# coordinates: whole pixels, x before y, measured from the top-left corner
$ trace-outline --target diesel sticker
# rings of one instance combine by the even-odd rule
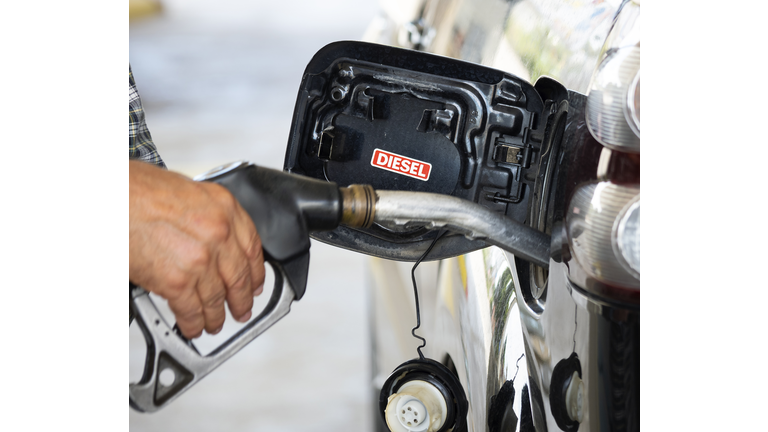
[[[374,149],[373,156],[371,162],[372,166],[415,178],[426,182],[429,178],[432,164],[407,157],[399,155],[379,149]]]

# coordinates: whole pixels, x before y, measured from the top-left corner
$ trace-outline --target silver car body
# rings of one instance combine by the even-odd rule
[[[601,301],[576,288],[563,266],[552,262],[548,279],[533,275],[532,283],[547,294],[527,301],[519,290],[521,274],[514,256],[494,246],[451,259],[422,263],[416,272],[421,306],[422,327],[418,332],[428,340],[423,354],[455,369],[469,402],[468,431],[489,431],[488,413],[493,399],[506,382],[512,380],[516,395],[512,401],[515,416],[520,416],[523,388],[527,383],[536,430],[561,430],[552,415],[549,398],[551,373],[558,362],[576,352],[583,368],[580,431],[639,430],[639,401],[631,389],[639,383],[639,341],[639,303],[627,305]],[[531,82],[544,75],[556,79],[571,91],[586,94],[605,42],[619,11],[639,15],[639,3],[615,1],[591,2],[532,0],[457,0],[383,2],[384,13],[368,29],[366,40],[420,50],[487,65],[519,76]],[[416,347],[421,343],[410,335],[416,321],[410,272],[413,264],[371,258],[369,276],[369,303],[372,338],[372,392],[376,396],[387,377],[400,363],[416,357]],[[637,332],[637,351],[608,348],[603,341],[612,339],[616,345],[633,340]],[[519,418],[508,419],[504,430],[520,430]]]

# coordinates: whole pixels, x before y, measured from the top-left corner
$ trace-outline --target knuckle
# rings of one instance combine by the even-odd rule
[[[202,235],[204,239],[210,242],[217,243],[225,241],[229,236],[231,231],[230,220],[226,213],[217,208],[209,208],[205,223],[201,228],[200,235]]]
[[[214,200],[215,200],[223,207],[228,210],[234,209],[237,201],[233,195],[224,187],[218,184],[213,183],[209,183],[211,187],[210,188],[210,192]]]
[[[178,269],[170,269],[166,275],[164,283],[169,291],[170,297],[177,297],[186,289],[189,284],[190,279],[189,275],[185,272]]]
[[[185,302],[184,304],[178,305],[179,307],[173,312],[177,315],[185,319],[190,319],[190,320],[202,317],[203,311],[202,305],[198,304],[192,304],[192,302]]]
[[[229,301],[228,304],[231,312],[233,316],[237,317],[252,309],[253,305],[253,296],[249,296],[241,299],[237,301]]]
[[[202,306],[196,306],[189,309],[183,310],[176,314],[177,318],[179,318],[185,321],[199,323],[200,327],[202,327],[203,310]]]
[[[231,224],[234,209],[233,204],[237,202],[234,197],[227,189],[220,185],[213,183],[201,183],[200,186],[204,188],[209,198],[208,204],[201,211],[197,218],[199,225],[199,234],[201,238],[209,242],[217,243],[223,241],[229,237],[232,229]]]
[[[210,232],[211,238],[217,241],[224,241],[229,237],[231,230],[230,224],[228,218],[222,216],[218,216],[212,223],[210,228]]]
[[[230,291],[239,291],[243,290],[250,281],[250,269],[248,265],[240,266],[239,270],[233,274],[233,276],[228,285]]]
[[[222,193],[220,197],[224,206],[231,211],[235,209],[239,204],[235,196],[231,193],[227,189],[222,187]]]
[[[196,244],[188,248],[186,252],[187,259],[191,268],[198,267],[204,267],[210,262],[211,258],[211,253],[208,248],[200,244]]]
[[[185,326],[189,328],[197,326],[202,327],[203,321],[202,319],[203,315],[203,310],[201,305],[197,305],[189,304],[189,302],[171,302],[169,305],[180,327]]]
[[[225,301],[226,293],[224,290],[219,290],[212,293],[203,299],[203,304],[204,308],[217,309],[223,307]]]

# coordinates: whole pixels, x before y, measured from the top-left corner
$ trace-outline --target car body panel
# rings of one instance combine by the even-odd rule
[[[617,430],[639,430],[639,291],[615,290],[591,278],[569,255],[551,261],[548,277],[538,293],[533,290],[535,269],[507,252],[491,247],[454,258],[419,265],[417,278],[423,324],[419,332],[428,340],[424,355],[454,367],[469,400],[468,431],[494,430],[500,423],[492,418],[491,405],[505,382],[514,380],[514,427],[506,419],[505,430],[525,430],[521,400],[526,384],[536,431],[561,430],[550,403],[552,371],[564,360],[575,354],[581,365],[585,410],[577,429],[584,431]],[[639,184],[639,159],[605,149],[587,132],[583,112],[590,81],[618,13],[625,7],[639,15],[639,5],[629,2],[459,0],[425,1],[408,2],[410,14],[386,14],[369,28],[366,40],[415,49],[484,64],[516,75],[533,82],[544,76],[553,78],[569,89],[570,111],[560,164],[568,167],[554,182],[547,231],[557,222],[562,223],[568,201],[579,184],[601,178],[619,177]],[[372,328],[374,393],[397,365],[416,356],[418,341],[409,334],[415,322],[410,274],[412,264],[370,259],[369,308]],[[402,313],[396,317],[386,312],[395,308]],[[608,173],[608,164],[619,167]]]

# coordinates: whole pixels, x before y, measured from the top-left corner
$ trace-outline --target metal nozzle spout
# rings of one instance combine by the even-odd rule
[[[384,226],[404,226],[410,223],[420,223],[432,229],[444,227],[471,239],[483,239],[489,244],[497,246],[521,258],[544,268],[549,267],[551,240],[550,236],[471,201],[447,195],[422,192],[374,190],[371,185],[353,185],[340,188],[342,200],[342,224],[352,227],[369,227],[375,222]]]
[[[342,198],[342,216],[341,223],[351,227],[359,227],[368,228],[373,224],[375,213],[375,204],[377,200],[377,196],[372,186],[368,185],[349,185],[351,186],[339,188]]]

